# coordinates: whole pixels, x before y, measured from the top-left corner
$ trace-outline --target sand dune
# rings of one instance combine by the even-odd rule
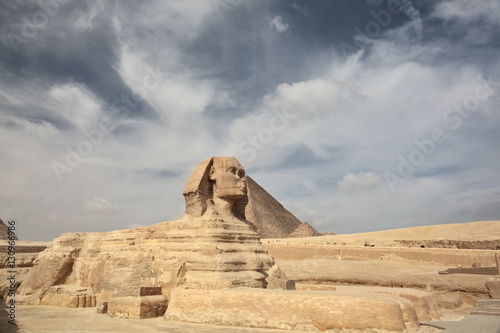
[[[490,247],[495,247],[500,244],[500,221],[479,221],[466,223],[423,226],[362,233],[321,236],[317,237],[295,238],[262,240],[265,242],[277,242],[293,244],[334,244],[339,245],[362,246],[366,244],[380,246],[418,246],[423,243],[426,247],[459,247],[469,248],[470,244],[477,243],[479,247],[475,248]]]

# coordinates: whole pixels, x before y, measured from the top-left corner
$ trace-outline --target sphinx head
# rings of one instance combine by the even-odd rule
[[[246,180],[244,179],[245,171],[242,165],[233,157],[214,157],[212,165],[210,170],[209,177],[213,184],[213,198],[216,198],[228,200],[237,200],[247,196]]]
[[[211,205],[214,210],[221,214],[233,216],[245,220],[244,210],[248,202],[247,193],[247,186],[245,178],[245,171],[242,165],[233,157],[213,157],[203,161],[196,167],[187,183],[183,193],[186,201],[186,213],[195,217],[199,217],[203,215]]]

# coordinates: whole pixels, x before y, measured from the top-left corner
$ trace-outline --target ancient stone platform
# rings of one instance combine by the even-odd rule
[[[263,328],[270,328],[290,330],[320,331],[336,329],[381,330],[400,332],[408,329],[413,330],[419,327],[418,317],[410,301],[404,298],[373,293],[364,295],[332,292],[299,290],[295,291],[237,288],[216,291],[210,290],[176,290],[173,294],[172,300],[165,315],[165,319],[196,323]]]

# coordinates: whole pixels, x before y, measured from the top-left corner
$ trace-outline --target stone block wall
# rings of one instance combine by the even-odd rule
[[[111,317],[119,318],[138,319],[151,318],[163,316],[168,306],[168,302],[166,298],[162,296],[150,296],[136,297],[129,296],[125,297],[116,297],[109,301],[107,307],[107,314]]]
[[[396,261],[445,266],[459,266],[469,267],[475,262],[479,263],[483,266],[496,266],[495,255],[498,251],[488,250],[471,250],[449,249],[427,248],[396,248],[358,247],[326,245],[313,245],[273,244],[264,242],[263,244],[271,255],[277,259],[294,260],[317,259],[349,260],[353,261],[370,260],[381,260]]]
[[[164,318],[172,320],[189,322],[230,326],[235,326],[292,330],[321,331],[332,329],[381,330],[400,332],[409,329],[418,329],[419,325],[418,317],[412,303],[406,299],[397,296],[376,294],[354,295],[341,294],[334,292],[297,290],[293,291],[240,288],[222,290],[195,290],[191,289],[175,290],[172,295],[172,299]]]

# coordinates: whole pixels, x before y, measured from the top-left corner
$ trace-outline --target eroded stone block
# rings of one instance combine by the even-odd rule
[[[177,289],[172,294],[172,298],[165,316],[166,320],[173,320],[189,322],[230,326],[236,326],[292,330],[321,331],[332,329],[375,330],[383,330],[401,332],[407,329],[420,327],[415,311],[410,302],[403,299],[396,300],[384,295],[371,294],[363,295],[337,295],[333,292],[297,290],[274,290],[243,288],[234,288],[223,290],[209,290]]]
[[[108,309],[108,302],[104,301],[105,302],[101,302],[97,307],[97,313],[104,314],[106,314]]]
[[[79,286],[73,285],[56,285],[48,288],[44,295],[39,301],[39,305],[48,305],[66,307],[74,308],[95,307],[96,300],[96,296],[91,288],[83,288]]]
[[[121,318],[136,319],[152,318],[164,315],[168,305],[168,300],[163,296],[153,296],[133,297],[129,296],[127,297],[118,297],[114,298],[108,302],[107,314],[111,317]]]
[[[488,290],[488,295],[489,293],[490,298],[500,299],[500,277],[494,277],[489,279],[488,279],[485,284]]]

